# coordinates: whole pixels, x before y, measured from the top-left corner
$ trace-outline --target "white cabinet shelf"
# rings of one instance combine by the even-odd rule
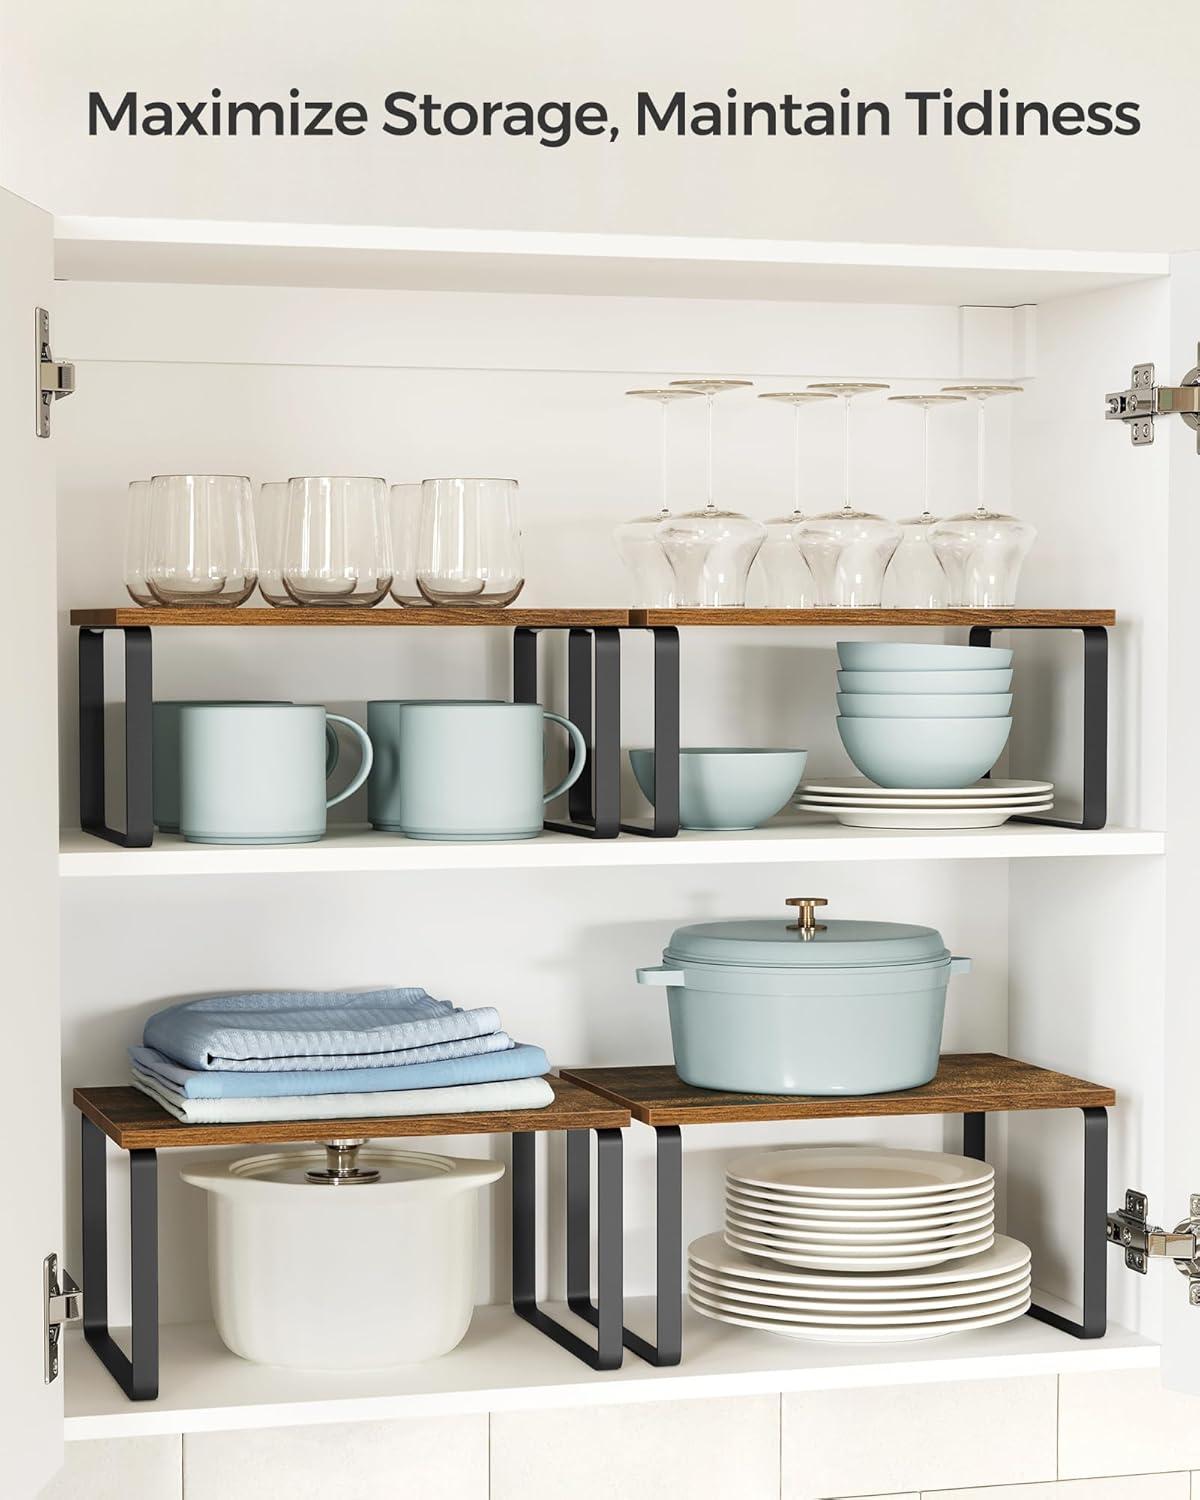
[[[66,1438],[73,1440],[384,1419],[408,1416],[609,1404],[964,1380],[1053,1373],[1153,1367],[1158,1364],[1158,1345],[1112,1324],[1103,1340],[1083,1342],[1026,1317],[998,1328],[917,1343],[863,1346],[808,1343],[722,1326],[686,1310],[684,1363],[674,1369],[654,1369],[628,1353],[621,1370],[597,1375],[501,1306],[480,1308],[462,1345],[440,1361],[379,1373],[301,1373],[248,1363],[227,1352],[211,1324],[167,1325],[161,1332],[161,1397],[154,1402],[130,1403],[75,1333],[69,1335],[66,1359]],[[631,1299],[627,1318],[634,1329],[651,1326],[651,1299]],[[553,1314],[572,1320],[559,1306]]]
[[[193,845],[176,836],[158,835],[151,849],[122,849],[78,830],[63,831],[58,869],[63,877],[324,874],[350,872],[398,872],[648,867],[785,863],[836,863],[960,859],[1014,859],[1095,856],[1150,856],[1163,854],[1166,840],[1161,832],[1110,827],[1095,831],[1066,830],[1012,822],[997,829],[919,832],[850,829],[821,818],[784,820],[751,832],[718,833],[684,832],[670,840],[624,835],[610,841],[549,832],[524,842],[460,844],[424,843],[355,826],[332,829],[320,843],[243,847]]]

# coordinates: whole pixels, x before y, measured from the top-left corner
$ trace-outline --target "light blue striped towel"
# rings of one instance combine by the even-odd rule
[[[186,1067],[199,1070],[266,1072],[350,1069],[404,1065],[414,1051],[500,1032],[499,1013],[490,1007],[464,1011],[415,987],[357,992],[256,992],[220,995],[183,1002],[152,1015],[144,1027],[143,1043]],[[422,1060],[431,1060],[431,1054],[423,1050]]]
[[[548,1058],[540,1047],[509,1042],[505,1049],[407,1064],[366,1069],[316,1070],[264,1073],[202,1071],[183,1068],[152,1049],[137,1046],[129,1049],[135,1081],[152,1083],[160,1095],[166,1095],[181,1103],[187,1100],[298,1096],[435,1088],[540,1076],[549,1071]]]

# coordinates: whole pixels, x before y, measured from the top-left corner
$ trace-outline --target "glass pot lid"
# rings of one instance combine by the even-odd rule
[[[668,960],[739,967],[806,968],[834,968],[851,969],[940,962],[950,957],[937,929],[910,924],[854,920],[817,921],[817,910],[827,904],[824,898],[787,898],[786,904],[794,909],[790,917],[712,922],[681,927],[673,933],[663,956]]]

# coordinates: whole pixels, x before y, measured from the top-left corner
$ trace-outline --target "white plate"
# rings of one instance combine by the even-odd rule
[[[873,1277],[855,1279],[871,1283],[863,1290],[803,1285],[791,1287],[713,1271],[690,1259],[687,1269],[690,1277],[720,1289],[728,1296],[743,1296],[773,1304],[799,1302],[824,1308],[846,1305],[849,1310],[864,1303],[900,1307],[931,1299],[951,1305],[967,1300],[1006,1293],[1030,1282],[1031,1270],[1028,1262],[1023,1268],[997,1276],[967,1283],[938,1284],[905,1288],[877,1287]],[[823,1281],[836,1278],[819,1278]]]
[[[727,1170],[727,1177],[737,1182],[801,1193],[818,1198],[847,1199],[905,1198],[928,1195],[931,1191],[970,1188],[994,1181],[994,1167],[964,1156],[932,1152],[863,1146],[859,1147],[803,1147],[756,1152],[736,1159]]]
[[[877,1296],[864,1296],[851,1300],[787,1294],[765,1286],[734,1285],[695,1265],[689,1264],[689,1281],[706,1295],[729,1302],[752,1304],[768,1311],[772,1309],[829,1313],[858,1313],[935,1310],[977,1306],[989,1301],[1003,1300],[1032,1285],[1029,1267],[995,1286],[974,1284],[965,1289],[955,1289],[948,1295],[937,1295],[942,1289],[929,1289],[929,1295],[922,1297],[885,1298]]]
[[[895,1326],[868,1330],[855,1328],[799,1328],[776,1324],[760,1319],[741,1317],[730,1312],[701,1306],[689,1297],[689,1302],[700,1314],[728,1324],[803,1340],[852,1344],[865,1344],[923,1340],[943,1337],[956,1332],[966,1332],[998,1325],[1015,1319],[1029,1310],[1031,1298],[1009,1310],[950,1325]]]
[[[1027,1284],[1013,1289],[1005,1296],[975,1305],[944,1309],[889,1310],[879,1313],[819,1309],[815,1311],[787,1310],[771,1306],[756,1309],[710,1292],[696,1283],[689,1283],[689,1299],[708,1306],[789,1326],[796,1325],[831,1327],[883,1327],[952,1324],[1008,1310],[1019,1304],[1027,1304],[1031,1297],[1031,1286]]]
[[[1044,813],[1052,809],[1054,803],[1045,803],[1026,809],[1007,808],[991,812],[891,812],[884,810],[853,812],[839,811],[831,813],[820,809],[805,809],[835,817],[840,825],[854,828],[871,829],[946,830],[990,828],[999,827],[1020,813]]]
[[[898,1200],[874,1199],[860,1203],[850,1200],[809,1199],[802,1195],[746,1186],[727,1180],[726,1187],[727,1200],[736,1200],[748,1207],[762,1208],[806,1218],[872,1222],[903,1217],[920,1220],[964,1213],[994,1201],[994,1182],[990,1181],[972,1189],[921,1197],[906,1197]]]
[[[727,1237],[734,1236],[741,1242],[763,1245],[765,1253],[773,1255],[778,1252],[811,1254],[818,1257],[852,1258],[868,1262],[876,1259],[917,1254],[931,1254],[976,1244],[993,1236],[995,1226],[990,1219],[976,1227],[951,1235],[922,1236],[913,1241],[851,1241],[826,1238],[812,1239],[802,1234],[778,1232],[755,1225],[745,1225],[727,1216],[725,1226]]]
[[[1053,794],[1044,792],[1007,796],[983,796],[975,798],[950,798],[931,795],[927,797],[915,791],[902,798],[875,797],[867,793],[828,794],[806,793],[800,791],[794,800],[798,807],[863,809],[888,807],[897,809],[920,810],[930,809],[943,810],[981,810],[1000,807],[1024,807],[1053,801]]]
[[[790,1265],[820,1270],[836,1271],[877,1272],[924,1268],[943,1264],[949,1260],[972,1256],[989,1248],[994,1241],[991,1233],[957,1247],[928,1252],[888,1255],[819,1254],[807,1249],[785,1248],[746,1238],[727,1228],[725,1235],[730,1247]]]
[[[726,1219],[749,1231],[758,1230],[783,1238],[796,1238],[817,1243],[826,1242],[853,1245],[870,1245],[936,1241],[974,1232],[994,1223],[994,1205],[989,1205],[971,1216],[956,1220],[917,1224],[901,1220],[882,1225],[865,1226],[859,1223],[844,1227],[823,1220],[814,1225],[783,1216],[746,1211],[734,1203],[726,1203]]]
[[[961,1222],[991,1211],[994,1206],[994,1192],[991,1187],[976,1196],[934,1206],[921,1206],[910,1210],[905,1203],[879,1210],[841,1209],[816,1209],[787,1200],[754,1196],[727,1184],[726,1203],[748,1216],[763,1216],[791,1225],[814,1229],[843,1228],[852,1233],[913,1229]]]
[[[967,787],[949,788],[882,788],[862,776],[802,782],[798,790],[803,796],[811,793],[839,795],[850,793],[864,793],[883,799],[907,798],[960,800],[994,796],[1008,797],[1014,795],[1038,793],[1049,796],[1055,788],[1051,782],[1001,778],[990,778]]]
[[[830,1291],[872,1291],[878,1288],[909,1291],[914,1288],[935,1285],[955,1285],[989,1279],[1015,1271],[1030,1263],[1031,1253],[1027,1245],[998,1233],[991,1248],[934,1271],[914,1267],[904,1272],[839,1274],[817,1269],[795,1269],[772,1263],[771,1259],[745,1253],[726,1243],[722,1232],[716,1231],[694,1240],[689,1247],[689,1259],[711,1270],[745,1279],[792,1287],[818,1287]]]

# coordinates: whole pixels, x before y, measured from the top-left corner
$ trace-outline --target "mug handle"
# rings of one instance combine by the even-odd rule
[[[341,802],[350,796],[364,784],[370,772],[373,762],[373,746],[367,732],[353,720],[339,714],[326,714],[328,734],[330,724],[337,723],[349,729],[359,742],[361,753],[361,763],[355,775],[343,791],[334,797],[327,799],[325,804],[327,809]]]
[[[563,727],[570,737],[573,753],[571,766],[566,776],[559,785],[544,794],[543,803],[547,804],[571,788],[581,776],[587,762],[587,748],[585,739],[580,729],[565,717],[548,711],[544,711],[544,718]]]
[[[326,763],[326,780],[330,777],[338,765],[340,757],[340,743],[336,733],[327,720],[325,730],[327,746]]]

